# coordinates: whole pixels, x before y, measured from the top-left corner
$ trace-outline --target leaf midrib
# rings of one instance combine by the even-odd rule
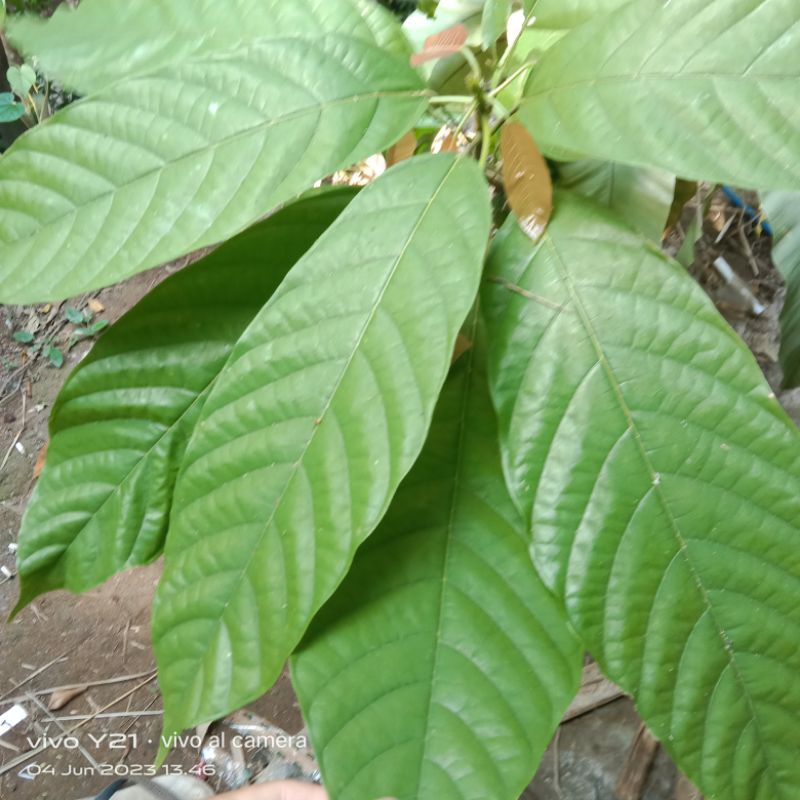
[[[469,404],[470,390],[474,376],[475,356],[475,334],[477,326],[478,312],[476,303],[471,322],[471,330],[469,338],[474,342],[467,354],[468,360],[465,367],[464,388],[458,422],[458,438],[454,456],[456,466],[452,479],[452,486],[446,530],[445,547],[442,559],[442,578],[440,584],[433,661],[431,668],[430,690],[424,716],[424,739],[417,777],[415,784],[418,798],[422,782],[422,774],[424,766],[427,762],[431,742],[430,729],[430,718],[433,710],[435,689],[437,684],[437,669],[442,648],[444,609],[447,592],[448,567],[453,539],[454,520],[459,498],[463,465],[463,458],[467,427],[466,420]]]
[[[275,501],[272,509],[243,564],[233,590],[214,621],[214,632],[208,635],[206,648],[192,660],[199,664],[201,668],[211,646],[213,637],[218,634],[224,616],[238,591],[238,587],[251,567],[254,558],[268,532],[286,494],[293,483],[312,443],[327,414],[338,391],[366,335],[388,289],[416,234],[443,188],[460,163],[461,158],[456,158],[441,180],[438,186],[424,206],[421,213],[387,275],[381,288],[363,324],[349,356],[343,365],[339,375],[326,400],[318,417],[319,423],[314,425],[303,447],[285,481],[283,489]],[[324,235],[314,245],[319,247]],[[351,546],[353,536],[351,530]],[[167,726],[165,717],[165,732]],[[301,630],[298,637],[303,635]]]
[[[720,624],[707,589],[689,555],[687,541],[669,507],[663,487],[659,480],[659,474],[655,469],[644,446],[642,438],[623,393],[621,384],[617,379],[567,266],[550,234],[545,232],[545,241],[553,256],[565,285],[573,301],[584,328],[614,394],[638,449],[644,466],[650,476],[653,493],[658,499],[678,545],[678,552],[683,558],[720,638],[723,650],[733,673],[743,692],[765,762],[770,763],[769,754],[754,703],[735,657],[734,647],[724,627]],[[771,766],[767,774],[773,789],[778,786]],[[780,795],[774,796],[786,797],[781,789]]]
[[[236,132],[206,146],[193,149],[172,160],[165,160],[159,165],[150,169],[123,183],[115,184],[114,188],[96,195],[82,205],[75,205],[70,209],[40,224],[30,233],[0,245],[0,249],[20,246],[41,235],[43,231],[58,225],[64,220],[75,216],[128,188],[143,182],[183,162],[214,151],[218,148],[305,116],[321,113],[331,108],[350,103],[375,99],[379,100],[394,97],[425,97],[429,95],[428,90],[418,89],[356,93],[320,104],[307,106],[285,115],[261,122]],[[188,250],[195,249],[196,245],[190,243]],[[118,140],[127,145],[128,141]],[[201,237],[198,241],[202,241],[206,237]]]
[[[50,570],[61,561],[66,561],[72,549],[89,526],[97,517],[111,500],[122,492],[122,487],[152,454],[162,441],[175,430],[184,418],[193,410],[196,405],[207,393],[219,374],[218,371],[205,385],[179,415],[165,429],[129,470],[118,481],[116,486],[108,494],[87,520],[75,534],[71,541],[58,557],[46,568]],[[174,486],[170,496],[170,505],[165,511],[165,518],[169,520],[169,513],[174,495]],[[130,566],[136,566],[127,563],[131,553],[129,553],[121,569],[125,569]],[[43,570],[39,569],[29,575],[39,574]],[[87,587],[78,587],[76,591],[82,591]],[[133,543],[134,548],[138,539],[138,535]]]

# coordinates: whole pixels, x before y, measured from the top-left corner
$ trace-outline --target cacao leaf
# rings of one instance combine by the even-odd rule
[[[153,634],[165,707],[165,733],[228,713],[259,695],[272,684],[312,618],[346,574],[357,546],[372,532],[423,445],[433,407],[448,370],[456,337],[476,294],[490,222],[488,189],[475,161],[443,154],[411,158],[393,167],[366,187],[296,266],[242,336],[204,406],[178,478],[165,555],[165,567],[154,605]]]
[[[51,440],[43,470],[22,522],[17,553],[21,592],[18,610],[39,594],[59,587],[81,593],[119,571],[154,560],[162,550],[171,505],[175,478],[189,438],[208,393],[238,338],[296,261],[341,212],[355,194],[344,188],[310,195],[236,237],[199,262],[168,278],[110,328],[65,382],[50,417]]]
[[[556,193],[554,216],[537,246],[508,222],[496,239],[486,271],[497,280],[487,284],[483,299],[491,341],[490,374],[509,486],[533,533],[533,559],[546,585],[563,600],[573,625],[608,677],[634,697],[641,715],[677,762],[708,797],[789,800],[800,792],[797,752],[800,748],[800,607],[796,601],[800,578],[800,433],[780,407],[751,354],[685,270],[625,227],[614,214],[584,198]]]

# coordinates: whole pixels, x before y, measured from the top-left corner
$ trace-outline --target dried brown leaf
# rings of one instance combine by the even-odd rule
[[[468,39],[469,31],[462,22],[426,38],[422,52],[411,55],[411,65],[415,67],[432,60],[438,59],[458,52],[464,45]]]
[[[501,150],[503,161],[503,179],[509,204],[525,233],[534,241],[538,239],[544,231],[552,212],[552,185],[548,167],[533,138],[522,124],[515,122],[509,122],[504,125],[501,136]]]
[[[45,463],[49,442],[45,442],[38,454],[34,468],[33,475],[34,480],[38,479]]]
[[[416,151],[417,141],[416,137],[413,131],[409,131],[394,144],[387,152],[385,158],[387,167],[388,167],[412,157]]]
[[[72,700],[86,692],[88,687],[86,686],[81,686],[72,688],[58,689],[52,693],[48,702],[48,710],[52,711],[56,711],[61,709],[65,706]]]
[[[105,311],[105,307],[98,299],[94,298],[90,298],[87,302],[88,306],[93,313],[97,314],[101,313]]]

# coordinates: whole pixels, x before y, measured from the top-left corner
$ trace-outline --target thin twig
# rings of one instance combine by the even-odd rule
[[[73,648],[66,651],[61,655],[46,664],[33,672],[27,678],[16,684],[7,692],[0,696],[0,700],[5,700],[12,693],[35,678],[57,663],[66,660],[66,656],[70,653]]]
[[[62,685],[33,691],[32,693],[38,696],[47,695],[51,694],[57,691],[62,691],[81,688],[85,688],[89,689],[95,687],[127,682],[149,676],[153,673],[152,669],[143,672],[99,680],[92,682],[85,682],[74,684]],[[12,704],[17,703],[25,699],[24,695],[15,697],[6,697],[0,699],[0,703],[5,704]]]
[[[3,459],[0,463],[0,472],[4,468],[12,452],[16,446],[25,429],[26,425],[27,401],[26,391],[22,390],[22,423],[20,429],[14,438]]]
[[[54,717],[54,719],[62,722],[71,721],[88,721],[91,719],[128,719],[133,718],[138,719],[149,715],[154,717],[163,715],[163,710],[150,710],[149,707],[142,710],[136,710],[124,712],[96,712],[92,714],[80,715],[74,715]],[[158,699],[158,695],[152,699],[151,705]]]
[[[55,723],[60,732],[65,736],[68,734],[63,725],[50,713],[49,709],[32,694],[28,694],[28,699],[32,702],[45,714],[49,721]],[[78,750],[86,759],[94,769],[98,769],[99,765],[82,745],[78,741]]]
[[[154,673],[146,680],[138,684],[129,691],[118,697],[94,714],[90,715],[85,719],[66,731],[66,735],[71,735],[77,730],[82,727],[90,720],[96,718],[99,713],[103,713],[109,708],[124,699],[153,680],[156,676],[156,672],[152,672]],[[40,753],[50,748],[52,743],[48,742],[24,753],[11,761],[0,767],[0,776],[14,769],[21,764],[25,763],[36,756]]]
[[[525,298],[538,303],[552,310],[563,312],[569,311],[567,307],[551,301],[540,295],[536,294],[503,279],[498,276],[487,276],[485,280],[496,284]]]

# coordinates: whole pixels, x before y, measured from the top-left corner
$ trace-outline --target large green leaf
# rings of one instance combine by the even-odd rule
[[[108,284],[202,246],[224,240],[331,171],[385,148],[413,125],[425,106],[420,80],[406,62],[349,36],[329,35],[313,41],[287,39],[258,44],[231,56],[188,62],[114,85],[114,89],[73,105],[19,139],[0,162],[0,301],[23,302],[63,297]]]
[[[63,2],[50,19],[46,20],[35,14],[10,17],[7,34],[15,47],[28,56],[35,56],[42,71],[67,87],[83,94],[95,93],[120,79],[181,63],[190,58],[218,55],[222,51],[241,49],[255,42],[286,37],[316,38],[327,33],[344,33],[403,57],[408,56],[408,46],[398,24],[389,13],[370,0],[224,0],[84,0],[76,9]]]
[[[205,398],[236,341],[297,260],[354,197],[351,189],[339,189],[309,196],[231,240],[205,259],[167,279],[105,333],[84,361],[73,372],[59,394],[50,419],[50,441],[46,463],[23,520],[19,538],[18,571],[22,585],[19,608],[41,593],[61,587],[77,592],[91,588],[118,571],[153,560],[162,549],[177,471]]]
[[[511,10],[511,0],[485,0],[482,18],[482,41],[483,47],[486,51],[493,46],[501,36],[505,34],[508,20]]]
[[[527,0],[534,9],[537,26],[555,29],[570,29],[586,21],[596,18],[611,20],[619,8],[632,0]]]
[[[546,584],[563,599],[573,624],[608,676],[635,696],[640,712],[684,770],[708,796],[736,800],[792,800],[800,795],[800,603],[800,434],[781,409],[750,354],[685,270],[622,225],[613,214],[583,198],[561,194],[543,240],[535,247],[510,221],[497,239],[489,262],[486,300],[492,343],[490,360],[492,392],[499,414],[507,480],[533,532],[533,557]]]
[[[800,185],[800,87],[800,2],[782,0],[636,0],[609,16],[599,16],[580,26],[547,51],[528,82],[520,114],[546,154],[565,160],[587,157],[662,168],[681,176],[766,188],[792,188]]]
[[[562,164],[558,166],[559,186],[598,201],[613,210],[630,225],[657,242],[661,240],[674,195],[675,177],[663,170],[639,168],[617,163],[590,160]]]
[[[518,512],[509,497],[502,475],[494,414],[488,395],[485,375],[474,348],[457,361],[440,397],[425,449],[399,489],[383,522],[358,552],[345,582],[316,618],[292,665],[292,680],[300,700],[328,791],[339,800],[377,797],[518,800],[579,683],[583,652],[564,616],[533,568]]]
[[[206,403],[179,475],[167,544],[164,574],[156,597],[153,633],[166,709],[165,730],[169,732],[224,713],[256,697],[272,683],[313,616],[344,577],[356,548],[378,524],[395,490],[422,447],[436,399],[447,372],[455,338],[476,293],[489,227],[488,190],[475,161],[441,155],[407,159],[366,188],[299,263],[242,337]]]
[[[780,357],[784,372],[784,386],[792,388],[800,385],[800,192],[768,192],[763,195],[763,206],[769,218],[774,234],[772,257],[775,264],[785,277],[787,285],[785,303],[781,318],[781,340]]]

